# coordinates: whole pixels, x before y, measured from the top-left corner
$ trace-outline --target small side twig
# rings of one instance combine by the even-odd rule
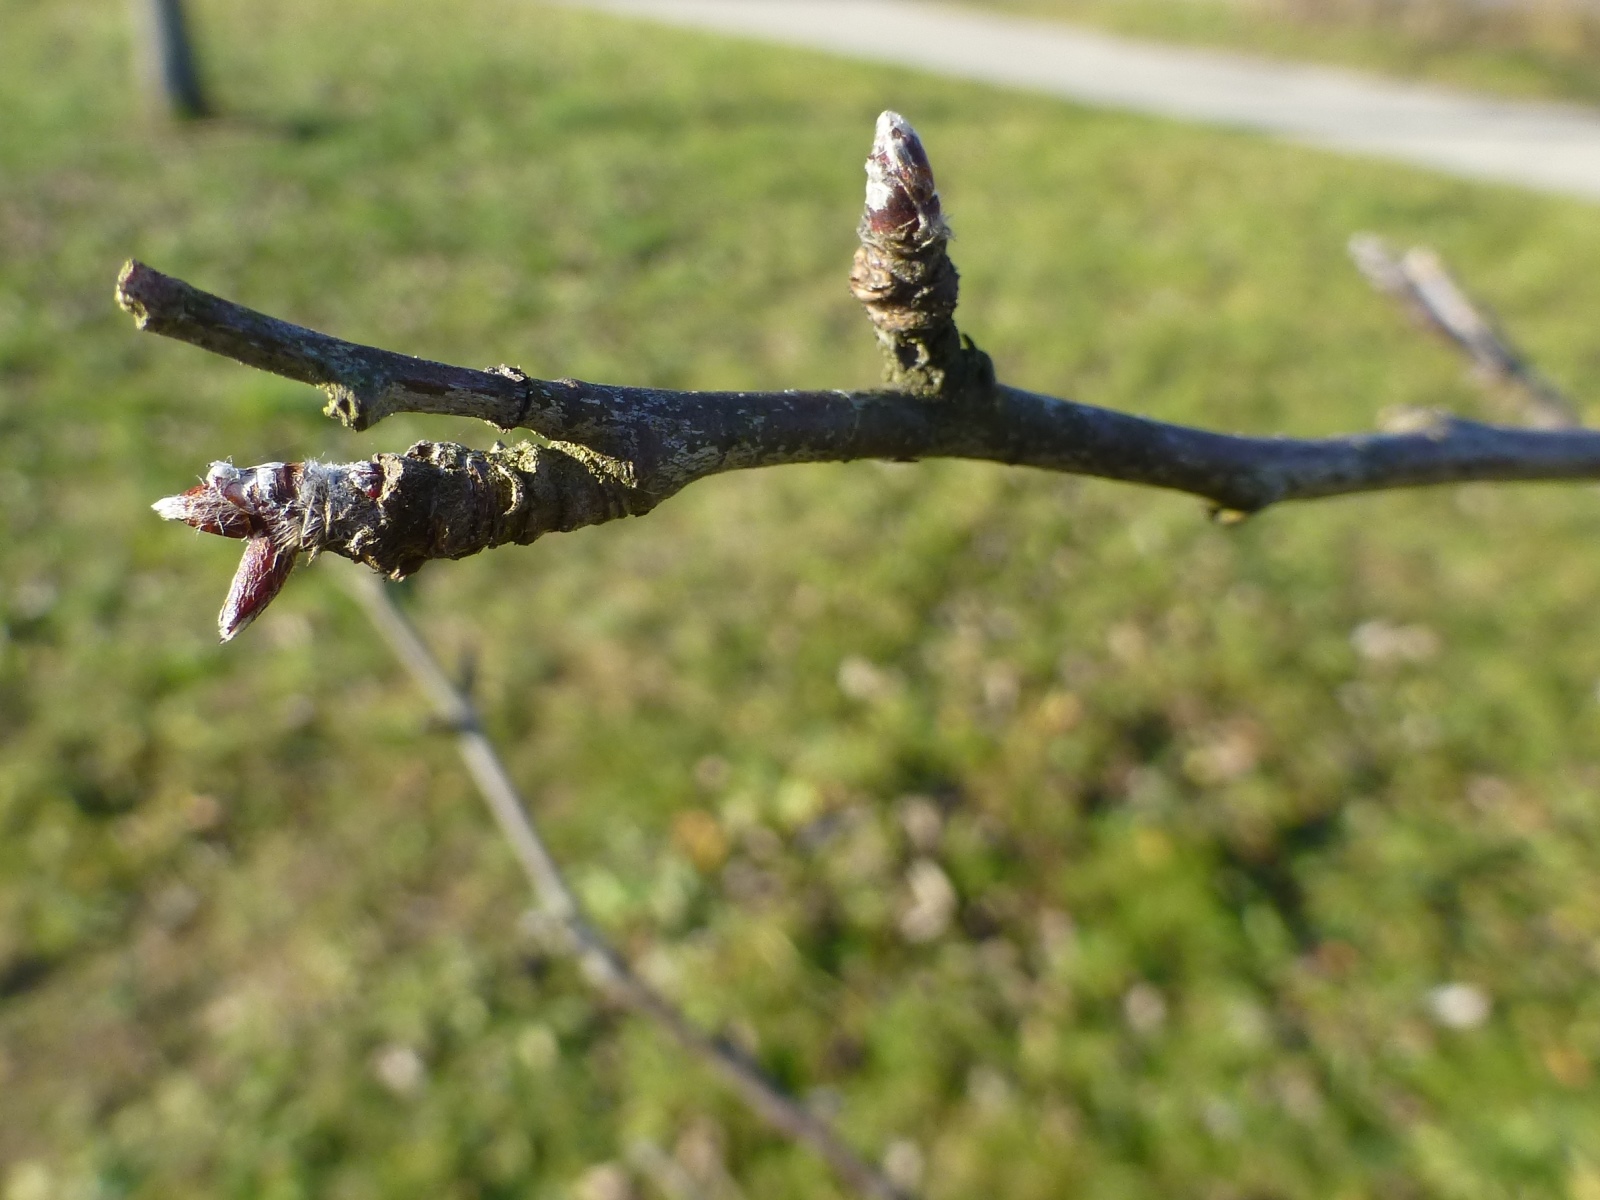
[[[911,1200],[903,1192],[851,1150],[831,1127],[787,1095],[730,1044],[706,1035],[667,999],[645,984],[592,926],[540,834],[504,764],[485,733],[474,706],[450,680],[377,577],[363,573],[350,576],[351,591],[400,662],[426,696],[437,718],[455,732],[459,754],[535,893],[538,908],[557,934],[557,942],[573,956],[586,979],[625,1009],[652,1021],[683,1049],[718,1074],[756,1115],[781,1135],[818,1153],[845,1185],[870,1200]]]
[[[1530,425],[1552,429],[1576,428],[1581,422],[1577,406],[1556,386],[1540,374],[1492,318],[1461,287],[1437,252],[1419,245],[1398,256],[1380,237],[1359,233],[1350,239],[1349,251],[1354,263],[1374,288],[1396,299],[1422,324],[1445,338],[1468,358],[1480,379],[1507,387],[1516,394]]]

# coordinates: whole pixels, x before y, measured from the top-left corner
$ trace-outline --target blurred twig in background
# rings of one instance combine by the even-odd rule
[[[1427,247],[1414,247],[1398,256],[1380,237],[1358,233],[1349,240],[1351,258],[1374,288],[1396,299],[1422,324],[1449,340],[1469,359],[1481,381],[1501,385],[1515,396],[1524,418],[1532,425],[1545,428],[1574,428],[1581,423],[1576,405],[1531,366],[1524,354],[1455,280],[1438,254]]]
[[[777,1132],[819,1154],[846,1186],[873,1200],[907,1200],[906,1194],[855,1154],[828,1125],[782,1091],[730,1044],[704,1035],[675,1006],[640,980],[590,923],[538,831],[510,775],[486,734],[471,702],[449,679],[379,579],[364,572],[350,576],[350,589],[389,646],[427,698],[437,718],[455,733],[460,755],[536,894],[538,910],[548,923],[551,944],[574,957],[586,979],[621,1006],[654,1022],[688,1053],[712,1069],[739,1094],[748,1107]]]

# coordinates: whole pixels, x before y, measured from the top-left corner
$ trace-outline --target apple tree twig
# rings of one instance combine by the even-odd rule
[[[676,1006],[641,980],[591,923],[550,852],[505,765],[487,736],[473,704],[448,678],[411,623],[376,577],[362,574],[351,577],[351,590],[376,628],[427,699],[439,721],[454,732],[462,760],[534,891],[539,911],[555,934],[554,943],[574,958],[588,982],[626,1010],[650,1020],[686,1052],[712,1070],[774,1131],[818,1154],[846,1186],[870,1200],[910,1200],[909,1196],[859,1157],[828,1124],[789,1096],[732,1045],[701,1032]]]
[[[1222,511],[1246,515],[1283,501],[1455,482],[1600,479],[1600,431],[1571,428],[1526,429],[1481,423],[1438,412],[1405,430],[1313,439],[1237,435],[1179,426],[999,384],[991,362],[954,324],[959,279],[947,255],[949,232],[925,149],[903,117],[882,114],[868,161],[866,202],[851,282],[885,350],[887,388],[855,391],[701,392],[539,379],[507,365],[480,372],[356,344],[254,312],[132,261],[118,280],[117,299],[141,327],[321,388],[331,415],[360,430],[396,412],[477,416],[502,429],[526,427],[543,440],[480,451],[448,443],[419,443],[405,452],[347,464],[272,464],[244,469],[215,463],[200,487],[156,505],[163,516],[247,541],[246,554],[221,622],[225,641],[271,601],[298,555],[332,551],[399,579],[426,563],[644,512],[696,480],[725,471],[802,462],[960,457],[1108,478],[1193,493]],[[1444,316],[1449,306],[1437,301],[1426,311],[1485,362],[1530,388],[1534,378],[1508,344]],[[1436,280],[1411,287],[1417,296],[1442,297]],[[223,507],[239,508],[244,518],[219,518]]]
[[[1516,395],[1528,423],[1543,429],[1573,429],[1581,424],[1577,406],[1555,385],[1539,373],[1499,325],[1460,285],[1437,252],[1419,245],[1397,255],[1379,236],[1358,233],[1349,240],[1349,251],[1354,263],[1375,289],[1396,299],[1418,322],[1449,341],[1468,359],[1480,380],[1505,387]]]

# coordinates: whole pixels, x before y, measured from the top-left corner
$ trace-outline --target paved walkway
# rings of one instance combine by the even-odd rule
[[[588,8],[934,71],[947,76],[1029,89],[1094,105],[1267,132],[1320,147],[1396,160],[1453,174],[1600,201],[1600,111],[1579,106],[1502,100],[1436,87],[1398,83],[1346,70],[1277,62],[1226,52],[1168,47],[1061,25],[908,0],[564,0]]]

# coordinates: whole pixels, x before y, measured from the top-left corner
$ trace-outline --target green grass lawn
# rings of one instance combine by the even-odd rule
[[[1244,0],[956,0],[966,6],[1096,26],[1121,34],[1239,50],[1275,57],[1366,69],[1400,77],[1525,97],[1600,103],[1600,13],[1582,0],[1518,0],[1503,4],[1468,0]]]
[[[816,1161],[763,1132],[701,1069],[592,995],[518,925],[526,892],[450,750],[339,584],[342,561],[313,565],[237,644],[217,647],[213,624],[238,548],[161,523],[146,508],[220,459],[352,458],[428,435],[492,441],[487,427],[400,419],[355,436],[321,418],[317,393],[135,331],[110,294],[128,254],[271,313],[421,355],[606,380],[705,387],[855,385],[877,377],[872,339],[845,286],[873,117],[892,105],[917,123],[935,159],[964,277],[963,322],[1014,383],[1218,428],[1310,434],[1363,427],[1397,403],[1485,410],[1455,359],[1405,326],[1343,260],[1354,229],[1437,244],[1578,397],[1600,396],[1600,219],[1582,205],[928,78],[495,0],[460,7],[210,1],[198,7],[211,79],[230,120],[178,136],[146,129],[127,94],[121,4],[0,0],[0,1191],[3,1197],[556,1197],[642,1139],[681,1156],[710,1196],[806,1200],[837,1194]],[[1600,1195],[1600,701],[1600,508],[1589,486],[1470,487],[1291,506],[1224,529],[1187,498],[986,465],[933,463],[792,468],[701,482],[650,516],[422,572],[408,602],[449,663],[472,658],[487,720],[599,920],[653,980],[838,1119],[855,1145],[922,1169],[930,1198],[1573,1198]],[[1475,986],[1493,1005],[1475,1028],[1442,1026],[1428,996],[1449,983]],[[951,914],[904,918],[944,877],[960,901]]]

